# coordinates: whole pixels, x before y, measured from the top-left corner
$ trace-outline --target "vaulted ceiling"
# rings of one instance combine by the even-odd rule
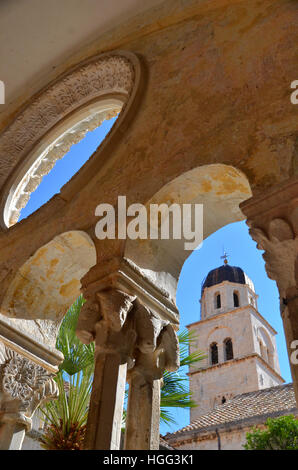
[[[7,115],[9,106],[17,99],[21,101],[30,96],[32,90],[36,89],[36,82],[44,83],[45,76],[50,77],[59,65],[67,62],[72,55],[106,32],[117,27],[134,17],[162,2],[163,0],[80,0],[0,0],[0,79],[5,83],[6,91],[6,104],[1,106],[0,115]]]

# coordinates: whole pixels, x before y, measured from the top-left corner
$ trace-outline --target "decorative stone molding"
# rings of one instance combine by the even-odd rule
[[[177,336],[172,325],[164,319],[160,318],[148,309],[141,305],[137,305],[135,314],[136,334],[136,347],[134,353],[134,366],[128,372],[129,389],[125,441],[124,446],[126,450],[135,449],[146,450],[159,448],[160,393],[160,388],[165,370],[172,371],[176,371],[180,364],[179,357],[179,345]]]
[[[115,105],[115,110],[100,111],[79,122],[75,125],[68,129],[51,144],[50,144],[29,169],[18,185],[9,202],[10,206],[7,212],[8,218],[5,222],[10,226],[18,222],[21,210],[25,207],[29,200],[31,193],[34,192],[41,182],[44,176],[50,172],[58,160],[64,157],[71,147],[79,142],[85,137],[86,133],[91,131],[100,126],[102,122],[118,115],[121,110],[120,106]]]
[[[252,238],[257,242],[257,247],[266,251],[263,255],[266,270],[270,278],[276,281],[280,296],[280,306],[290,363],[296,399],[298,405],[298,365],[291,361],[292,345],[298,338],[298,324],[297,320],[298,302],[298,178],[296,177],[260,196],[256,196],[239,205],[246,216]]]
[[[138,331],[137,338],[142,337],[142,344],[137,340],[137,348],[139,351],[134,359],[134,367],[129,370],[129,375],[139,374],[149,381],[162,379],[165,370],[170,371],[174,371],[178,369],[180,364],[179,351],[179,343],[176,333],[170,324],[164,326],[164,322],[160,320],[158,329],[156,329],[157,318],[149,314],[148,320],[153,322],[154,326],[153,327],[154,335],[148,334],[148,330]],[[149,347],[141,347],[148,342]],[[154,343],[156,347],[151,347]]]
[[[58,367],[61,362],[63,362],[63,354],[52,346],[39,342],[36,338],[33,331],[29,329],[27,333],[19,330],[22,325],[18,324],[18,330],[15,326],[15,321],[2,316],[0,316],[0,349],[5,346],[9,349],[13,350],[34,363],[38,364],[51,373],[55,375],[58,371]]]
[[[122,356],[122,363],[127,362],[131,369],[135,363],[137,356],[140,369],[143,355],[148,357],[156,374],[157,368],[163,374],[163,370],[176,370],[179,366],[179,347],[177,337],[173,327],[168,320],[157,314],[141,303],[135,294],[129,294],[116,288],[109,288],[97,292],[91,297],[89,292],[89,297],[83,306],[80,315],[77,332],[82,341],[86,342],[95,341],[95,355],[116,353]]]
[[[111,330],[116,331],[120,331],[124,324],[127,318],[128,314],[133,308],[133,302],[136,298],[136,296],[131,296],[119,290],[113,289],[107,289],[109,290],[102,291],[97,294],[97,298],[100,302],[102,315],[108,326]]]
[[[127,284],[125,289],[121,289],[119,279],[120,274],[118,270],[114,271],[113,275],[95,279],[99,272],[95,269],[84,279],[83,290],[86,301],[80,313],[77,330],[77,334],[83,342],[95,341],[95,369],[93,387],[90,404],[85,443],[85,449],[118,449],[120,444],[122,415],[127,371],[130,370],[130,397],[137,393],[138,407],[141,402],[146,409],[144,416],[145,428],[140,430],[139,434],[141,438],[138,444],[142,448],[156,448],[159,437],[159,386],[164,370],[176,370],[179,366],[179,347],[177,337],[173,327],[166,319],[151,310],[139,300],[135,289],[130,290]],[[134,423],[136,417],[132,415],[132,405],[128,417],[130,423]],[[150,429],[149,435],[154,437],[154,444],[148,444],[151,439],[145,429]],[[154,396],[150,395],[150,387],[154,388]],[[144,400],[138,390],[144,392],[146,396]],[[130,424],[130,429],[135,429],[134,424]],[[129,433],[132,441],[135,434]],[[154,421],[150,418],[153,411]]]
[[[64,156],[71,146],[81,140],[85,135],[87,131],[94,129],[100,125],[104,119],[109,119],[118,114],[123,104],[126,104],[133,95],[139,72],[138,60],[134,54],[120,51],[116,51],[112,53],[107,53],[80,64],[76,67],[59,78],[38,94],[32,100],[0,135],[0,152],[2,175],[0,172],[0,186],[4,183],[6,177],[14,167],[18,168],[7,181],[1,198],[5,225],[9,226],[17,222],[21,209],[26,205],[31,193],[39,184],[43,176],[49,172],[57,160]],[[102,102],[107,99],[106,107]]]
[[[0,385],[0,416],[1,421],[13,420],[17,422],[25,424],[30,429],[32,416],[37,407],[43,402],[52,399],[57,398],[58,394],[57,384],[53,379],[54,374],[49,373],[46,369],[22,356],[9,348],[2,346],[0,350],[0,374],[1,378]]]
[[[146,278],[142,276],[132,263],[125,259],[112,259],[105,264],[96,265],[81,279],[82,288],[82,292],[86,301],[81,311],[78,322],[77,333],[81,340],[87,343],[95,340],[95,326],[102,314],[100,310],[100,302],[113,302],[116,300],[108,299],[108,293],[105,301],[103,292],[107,293],[109,289],[114,289],[133,298],[138,299],[138,303],[142,305],[158,318],[164,320],[166,324],[171,323],[177,330],[179,326],[179,314],[175,305],[171,302],[163,291],[159,289]]]
[[[275,218],[268,225],[268,235],[260,228],[252,226],[249,231],[251,236],[257,243],[257,247],[262,250],[265,250],[263,257],[266,263],[266,270],[270,279],[276,280],[282,297],[286,297],[286,293],[288,289],[296,285],[296,281],[295,264],[298,253],[298,240],[290,224],[283,219]]]
[[[265,250],[263,256],[266,264],[265,265],[269,278],[275,280],[278,286],[281,298],[285,299],[290,295],[290,291],[297,290],[298,273],[298,178],[293,178],[285,184],[262,195],[251,198],[240,205],[242,211],[247,217],[247,223],[250,228],[249,232],[257,244],[258,249]]]

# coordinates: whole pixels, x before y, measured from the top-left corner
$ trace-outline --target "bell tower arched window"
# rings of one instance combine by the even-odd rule
[[[233,346],[231,338],[228,338],[224,340],[224,355],[225,361],[227,361],[233,359]]]
[[[234,303],[234,307],[238,307],[240,306],[239,299],[239,295],[238,293],[234,291],[233,296]]]
[[[215,308],[217,309],[221,308],[221,295],[218,293],[216,293],[215,296],[214,301],[215,299]]]
[[[218,363],[218,348],[217,343],[212,343],[210,346],[210,354],[211,364],[213,365]]]

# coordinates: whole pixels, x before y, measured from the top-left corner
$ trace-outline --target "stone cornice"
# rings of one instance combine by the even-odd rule
[[[282,208],[289,205],[289,201],[298,198],[298,177],[294,177],[285,182],[281,183],[277,185],[269,190],[264,194],[256,195],[240,204],[241,210],[244,212],[248,219],[257,216],[257,218],[261,220],[263,215],[268,215],[268,211],[272,211],[277,212]]]
[[[248,308],[252,310],[254,314],[256,314],[266,325],[271,331],[276,336],[277,332],[269,323],[259,312],[256,308],[251,305],[246,305],[246,306],[235,308],[231,310],[217,314],[211,317],[186,325],[187,328],[190,328],[196,325],[197,325],[209,322],[215,319],[224,317],[224,316],[232,314],[241,312],[242,311],[246,311]],[[250,313],[249,310],[248,313]]]
[[[187,373],[188,377],[199,373],[206,373],[207,371],[229,366],[237,362],[246,361],[244,360],[255,358],[261,362],[267,369],[281,381],[284,383],[285,381],[264,359],[257,353],[254,353],[247,355],[232,359],[232,360],[227,361],[213,365],[209,365],[203,368],[193,371]]]
[[[111,287],[119,289],[131,295],[136,295],[141,303],[153,311],[158,312],[158,315],[171,323],[177,330],[179,327],[179,313],[177,308],[170,299],[168,293],[154,284],[138,270],[137,266],[125,259],[120,260],[116,258],[103,265],[98,265],[92,269],[87,274],[82,280],[82,289],[86,288],[88,292],[105,290]]]
[[[5,346],[52,373],[57,373],[59,364],[63,361],[63,356],[61,352],[52,348],[45,346],[34,340],[24,333],[21,332],[5,322],[6,321],[0,318],[0,342],[4,344]]]
[[[208,289],[212,289],[215,290],[215,286],[228,285],[232,285],[236,287],[237,289],[237,286],[244,286],[248,288],[249,292],[253,294],[254,296],[254,297],[258,298],[260,296],[254,292],[248,284],[239,284],[239,283],[226,280],[224,281],[222,281],[222,282],[212,286],[206,287],[204,288],[204,292],[210,290]],[[201,300],[200,301],[201,303]]]

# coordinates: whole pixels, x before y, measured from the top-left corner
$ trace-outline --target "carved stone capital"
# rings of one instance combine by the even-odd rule
[[[112,258],[105,263],[95,265],[84,277],[81,281],[82,285],[82,292],[86,302],[83,307],[80,314],[77,327],[77,335],[83,342],[88,343],[95,340],[95,326],[100,319],[104,316],[104,311],[109,312],[106,316],[106,320],[118,325],[118,329],[121,324],[121,315],[126,315],[127,306],[137,298],[139,303],[156,314],[157,318],[161,318],[165,321],[174,325],[178,330],[179,320],[179,315],[176,307],[168,298],[165,293],[160,290],[141,274],[134,265],[124,258]],[[123,299],[123,307],[119,307],[116,302],[121,303]],[[118,308],[123,308],[122,312],[116,314]],[[114,292],[113,296],[109,296],[112,291]],[[128,295],[126,299],[122,296]],[[114,294],[117,290],[118,294]]]
[[[172,325],[163,319],[157,317],[157,315],[141,305],[138,305],[135,310],[135,321],[137,337],[136,341],[136,345],[134,353],[134,367],[131,369],[130,374],[140,374],[149,381],[162,378],[165,370],[172,371],[177,370],[180,364],[179,351],[179,342],[175,331]]]
[[[15,352],[5,346],[1,345],[0,356],[0,421],[5,422],[12,421],[25,424],[30,430],[31,424],[31,419],[36,409],[41,403],[51,399],[57,398],[58,394],[57,384],[53,379],[54,374],[49,373],[46,369]]]
[[[252,198],[240,205],[241,209],[248,219],[247,224],[251,227],[249,231],[252,237],[257,243],[258,248],[265,251],[263,255],[266,264],[265,266],[269,277],[277,282],[281,298],[285,299],[297,295],[298,267],[298,180],[296,177],[285,184],[266,193]]]
[[[156,313],[141,302],[135,293],[131,294],[114,287],[109,287],[102,290],[94,290],[94,284],[98,288],[103,284],[92,283],[91,288],[85,288],[87,299],[80,313],[77,330],[78,337],[84,342],[95,341],[95,355],[102,354],[119,354],[123,363],[127,361],[130,370],[137,361],[138,368],[153,369],[152,375],[162,376],[164,369],[171,370],[176,369],[179,365],[178,343],[174,328],[169,321]]]

